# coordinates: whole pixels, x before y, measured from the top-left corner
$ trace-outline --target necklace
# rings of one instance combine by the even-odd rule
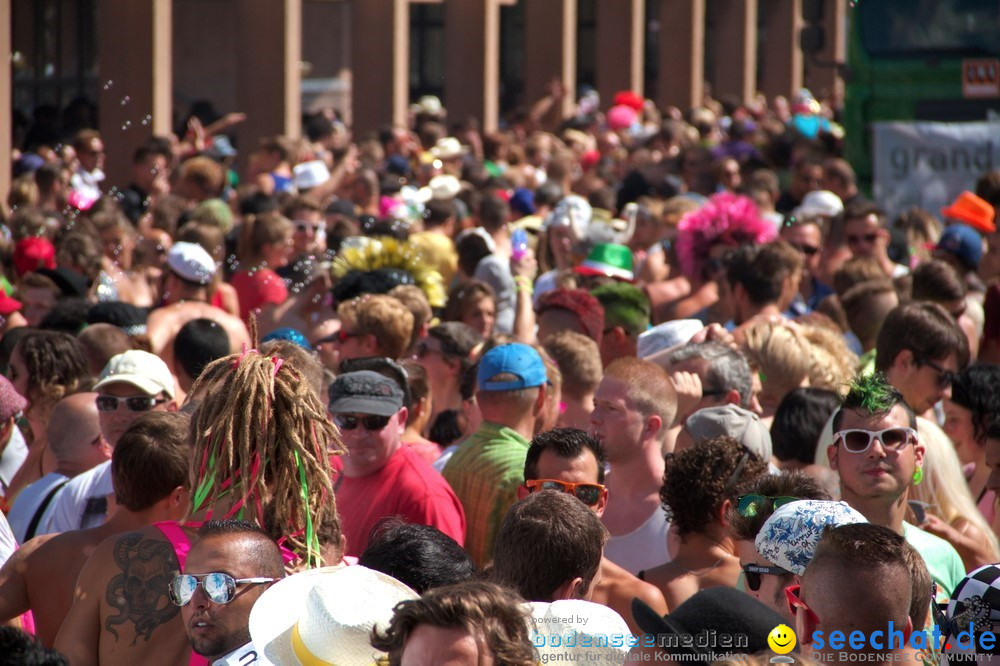
[[[699,569],[690,569],[674,562],[675,566],[684,571],[697,577],[700,577],[704,575],[718,567],[727,555],[723,555],[713,564],[705,568]]]
[[[687,573],[699,577],[704,575],[718,567],[726,558],[726,557],[731,555],[723,544],[716,540],[706,535],[703,536],[720,548],[726,552],[717,559],[715,563],[707,567],[694,569],[690,569],[680,564],[675,561],[671,563]]]

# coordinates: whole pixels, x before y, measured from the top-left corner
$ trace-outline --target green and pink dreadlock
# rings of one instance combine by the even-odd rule
[[[219,359],[206,367],[190,393],[199,402],[192,421],[193,462],[192,467],[192,512],[225,508],[227,517],[237,517],[257,522],[278,542],[302,558],[308,567],[322,566],[321,550],[324,545],[340,546],[341,532],[332,486],[329,456],[345,452],[335,427],[328,417],[324,405],[295,366],[279,357],[262,356],[255,348]],[[256,337],[255,324],[251,324],[251,336]]]

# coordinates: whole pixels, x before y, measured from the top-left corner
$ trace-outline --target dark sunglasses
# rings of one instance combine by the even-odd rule
[[[154,397],[143,396],[120,397],[103,395],[96,398],[96,406],[99,412],[113,412],[118,410],[121,403],[123,402],[128,410],[134,412],[142,412],[149,411],[159,404],[167,402],[167,399],[158,399]]]
[[[926,365],[936,371],[938,374],[936,381],[939,388],[943,389],[951,385],[955,378],[955,373],[942,367],[930,359],[923,358],[921,359],[917,359],[917,363],[921,365]]]
[[[443,357],[448,357],[447,353],[440,349],[431,348],[426,342],[419,342],[416,348],[414,356],[418,359],[423,359],[432,354],[438,354]]]
[[[530,490],[554,490],[571,494],[588,506],[594,506],[598,503],[605,488],[605,486],[599,484],[567,482],[553,479],[534,479],[525,481],[525,484]]]
[[[241,585],[257,585],[273,582],[278,579],[263,577],[236,579],[225,573],[215,572],[204,574],[186,574],[176,576],[169,585],[168,592],[171,601],[178,606],[184,606],[190,602],[199,585],[203,588],[206,595],[214,604],[228,604],[235,598],[237,587]]]
[[[878,236],[878,233],[869,233],[861,236],[851,235],[847,235],[846,240],[848,245],[856,245],[862,243],[871,244],[875,242]]]
[[[804,255],[810,257],[816,255],[820,251],[819,247],[810,246],[801,244],[793,243],[792,246]]]
[[[347,431],[355,430],[359,425],[363,425],[366,430],[374,432],[383,430],[388,424],[391,417],[387,416],[368,415],[361,417],[351,415],[337,414],[333,416],[333,420],[340,430]]]
[[[780,576],[792,573],[780,567],[767,566],[754,564],[747,564],[742,567],[747,586],[750,590],[755,592],[759,591],[762,581],[762,575],[771,575]]]
[[[746,517],[753,517],[759,515],[769,508],[776,510],[782,506],[791,502],[798,501],[798,497],[784,496],[773,497],[756,494],[747,494],[739,497],[737,501],[737,510],[740,515]]]
[[[337,341],[341,343],[345,343],[349,339],[363,335],[362,333],[350,332],[342,329],[337,332],[336,337]]]

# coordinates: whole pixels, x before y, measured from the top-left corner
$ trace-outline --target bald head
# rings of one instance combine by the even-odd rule
[[[83,471],[109,458],[110,451],[102,438],[96,405],[96,393],[87,392],[73,394],[59,401],[53,409],[48,426],[49,446],[60,467],[67,465],[78,467],[84,465],[79,471]]]

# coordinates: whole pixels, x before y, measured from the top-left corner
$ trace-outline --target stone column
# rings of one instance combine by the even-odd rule
[[[106,149],[106,188],[126,185],[131,174],[131,159],[133,151],[155,134],[163,135],[172,132],[172,0],[100,0],[98,14],[99,111],[99,126]],[[11,49],[7,48],[0,53],[9,53]]]
[[[449,122],[455,122],[469,116],[479,118],[483,131],[493,131],[498,127],[499,101],[499,15],[500,0],[445,0],[445,80],[444,103],[448,113]]]
[[[710,0],[709,10],[714,20],[715,32],[713,43],[714,59],[713,94],[718,98],[724,95],[735,95],[744,103],[749,102],[756,93],[758,0]]]
[[[525,73],[525,103],[530,105],[547,94],[547,85],[554,79],[561,80],[565,92],[560,110],[560,117],[572,113],[576,96],[577,0],[524,0]]]
[[[351,100],[354,135],[378,129],[385,125],[402,125],[406,124],[409,96],[409,0],[355,0],[351,5]]]
[[[11,154],[13,146],[12,141],[12,66],[9,55],[13,52],[12,33],[12,0],[0,0],[0,54],[6,54],[3,65],[0,69],[0,100],[7,100],[0,105],[0,201],[5,207],[10,187],[12,172]]]
[[[802,24],[801,15],[801,0],[768,0],[762,4],[761,10],[764,14],[764,49],[762,55],[762,61],[760,88],[770,98],[778,95],[791,96],[802,88],[803,66],[803,56],[798,44],[798,34]]]
[[[825,0],[823,25],[824,31],[824,47],[816,57],[824,63],[823,67],[807,61],[805,69],[805,84],[818,98],[824,90],[832,92],[838,99],[843,97],[843,81],[839,75],[837,68],[828,66],[832,62],[842,63],[846,61],[846,42],[847,0]]]
[[[630,89],[642,96],[644,85],[643,71],[645,36],[645,14],[646,0],[596,0],[596,65],[595,70],[596,85],[604,107],[609,107],[616,92]]]
[[[238,65],[237,70],[237,109],[247,114],[247,120],[238,126],[241,159],[245,161],[256,148],[261,138],[272,135],[283,135],[294,138],[301,134],[301,41],[302,21],[301,0],[237,0],[236,8]]]
[[[661,107],[676,106],[683,111],[702,104],[703,97],[704,75],[704,50],[705,0],[660,0],[660,17],[658,95],[658,103]]]

